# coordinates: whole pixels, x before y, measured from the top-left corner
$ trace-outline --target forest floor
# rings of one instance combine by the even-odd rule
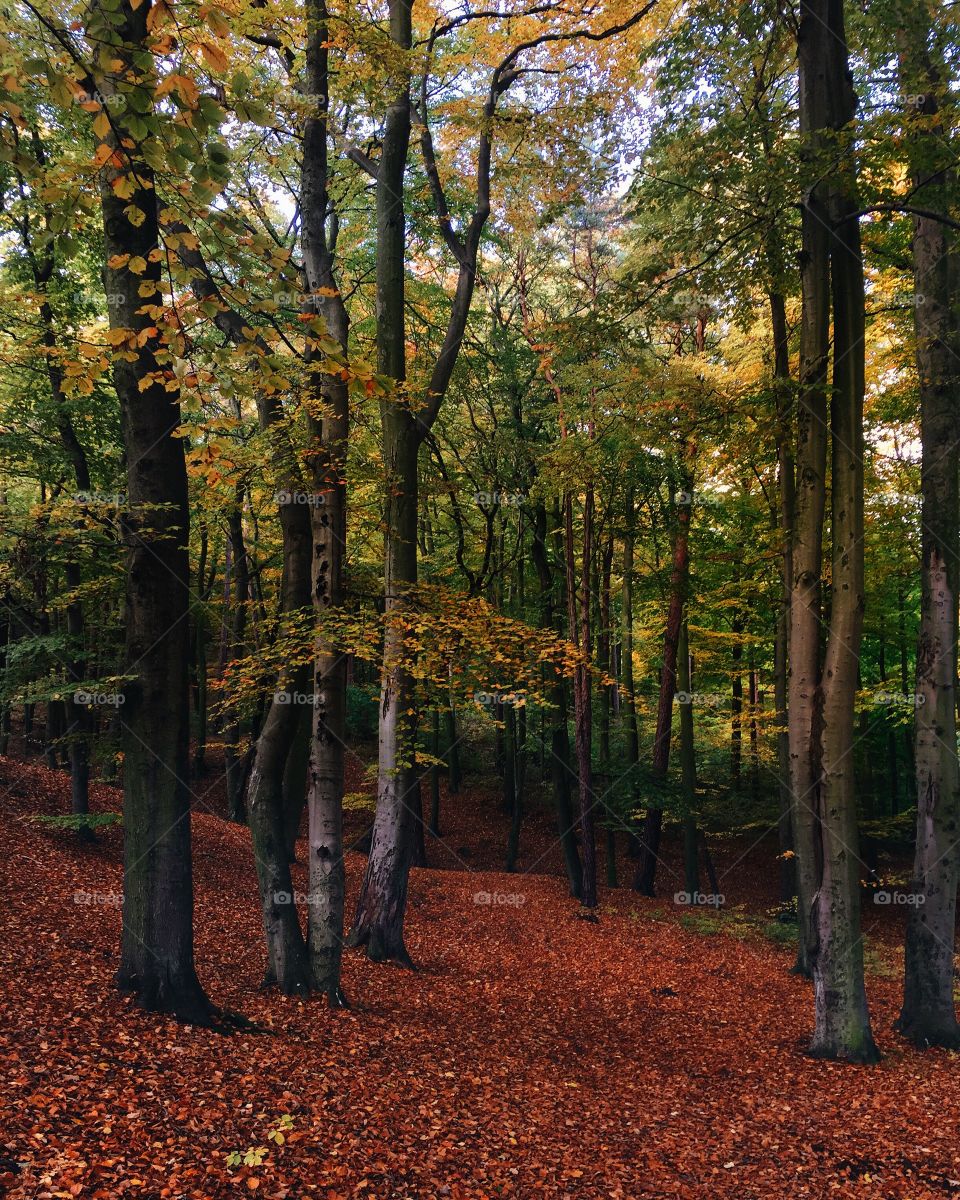
[[[415,870],[411,879],[407,942],[418,972],[372,965],[354,951],[345,956],[345,987],[354,1007],[342,1012],[262,992],[261,930],[248,832],[221,819],[216,798],[198,803],[194,819],[197,960],[210,997],[273,1031],[225,1036],[142,1013],[112,990],[120,925],[121,833],[110,828],[91,846],[25,820],[30,814],[65,812],[70,791],[65,774],[0,758],[0,829],[7,860],[0,891],[0,1193],[15,1198],[370,1198],[592,1197],[778,1200],[782,1197],[860,1197],[901,1200],[960,1195],[960,1056],[912,1050],[891,1031],[898,1004],[897,944],[903,912],[867,910],[868,990],[882,1063],[872,1068],[843,1067],[805,1057],[813,1007],[809,985],[789,974],[791,949],[777,941],[767,908],[776,898],[775,848],[769,839],[730,841],[713,848],[727,906],[722,913],[691,912],[673,903],[671,869],[659,900],[603,888],[599,924],[580,921],[557,870],[551,823],[545,813],[530,816],[519,874],[491,870],[502,858],[506,821],[482,786],[445,805],[442,846],[429,847],[441,870]],[[347,855],[348,889],[354,896],[366,860],[354,851]],[[119,810],[119,793],[98,784],[93,807]],[[668,839],[667,864],[679,859]]]

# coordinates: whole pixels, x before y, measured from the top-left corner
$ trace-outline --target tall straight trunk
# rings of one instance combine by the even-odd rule
[[[732,622],[733,643],[732,650],[731,704],[730,772],[732,788],[737,789],[741,781],[742,754],[743,698],[743,681],[742,672],[744,619],[738,606]]]
[[[834,339],[831,439],[832,604],[822,680],[821,787],[818,828],[822,877],[814,901],[815,946],[812,959],[816,1024],[810,1052],[816,1056],[871,1063],[879,1058],[870,1027],[863,973],[863,942],[860,930],[860,867],[853,746],[858,663],[863,624],[864,524],[863,489],[864,315],[863,265],[860,245],[855,160],[850,152],[840,173],[830,181],[831,269]],[[829,67],[827,76],[833,128],[849,132],[856,107],[847,60],[842,0],[828,0]]]
[[[430,128],[428,69],[421,76],[417,114],[422,162],[429,182],[441,236],[458,263],[456,286],[450,303],[446,331],[423,394],[413,402],[405,396],[406,346],[404,285],[405,249],[404,179],[411,128],[412,105],[409,54],[412,43],[411,0],[388,0],[390,39],[398,51],[387,100],[376,186],[377,227],[376,286],[377,352],[379,373],[393,381],[395,391],[380,402],[386,493],[384,535],[386,625],[380,717],[378,798],[371,850],[349,941],[366,947],[369,957],[411,964],[402,938],[411,843],[410,805],[416,738],[415,685],[406,661],[404,625],[417,583],[417,480],[419,447],[435,423],[462,345],[475,286],[480,242],[490,211],[491,139],[497,100],[516,77],[507,70],[508,60],[495,71],[484,108],[484,123],[478,136],[475,206],[461,234],[452,222]]]
[[[314,503],[311,507],[312,544],[311,594],[316,621],[314,645],[312,731],[308,789],[309,859],[308,951],[312,986],[335,1008],[347,1003],[340,985],[344,925],[345,879],[342,825],[346,720],[347,656],[337,648],[324,624],[331,611],[341,608],[345,597],[345,557],[347,532],[346,471],[349,401],[347,380],[321,371],[308,340],[311,398],[309,424],[314,451],[311,458]],[[334,272],[335,231],[327,232],[327,214],[330,203],[328,182],[329,44],[328,15],[325,0],[306,0],[308,34],[306,62],[307,92],[318,109],[307,118],[304,138],[302,175],[303,251],[309,310],[323,317],[326,331],[346,359],[349,339],[348,315]],[[402,204],[399,236],[402,244]]]
[[[307,801],[308,778],[312,739],[312,712],[305,710],[298,720],[293,739],[284,767],[282,786],[282,799],[288,858],[290,862],[296,862],[296,845]]]
[[[916,673],[915,764],[917,795],[917,837],[911,890],[919,900],[908,910],[903,1001],[897,1028],[917,1045],[960,1046],[960,1033],[954,1003],[954,947],[958,877],[957,837],[960,824],[960,779],[956,749],[956,679],[958,572],[960,545],[960,501],[957,494],[960,465],[960,395],[957,356],[960,345],[955,314],[957,276],[954,239],[948,226],[934,216],[914,216],[913,247],[916,353],[921,405],[922,472],[921,606]],[[901,57],[901,84],[922,97],[920,126],[910,134],[916,205],[936,213],[947,213],[956,177],[945,163],[944,124],[937,103],[943,91],[941,71],[928,54],[929,19],[926,7],[917,3],[904,23],[909,42]],[[942,168],[931,176],[931,166],[939,162]]]
[[[906,628],[906,597],[904,587],[902,583],[898,588],[898,637],[900,668],[900,692],[905,695],[909,693],[910,687],[909,652]],[[910,780],[915,781],[915,753],[912,731],[904,726],[902,733],[905,756],[908,768],[905,806],[909,806],[914,788],[910,786]]]
[[[780,854],[780,893],[782,901],[787,902],[796,894],[796,877],[791,813],[790,760],[787,701],[791,594],[793,573],[793,525],[795,501],[795,470],[793,446],[793,395],[790,376],[788,331],[785,301],[782,293],[772,290],[769,297],[774,353],[774,384],[776,389],[777,449],[779,504],[777,512],[781,537],[780,575],[781,595],[776,619],[774,653],[774,694],[779,793],[778,835]]]
[[[566,492],[564,499],[565,554],[569,639],[578,647],[579,657],[574,676],[574,700],[575,740],[579,796],[579,809],[583,871],[580,900],[582,908],[589,913],[596,908],[596,849],[592,768],[592,695],[590,671],[591,638],[590,633],[590,572],[592,548],[594,494],[588,487],[584,503],[581,590],[579,619],[577,608],[578,593],[571,492]]]
[[[895,816],[899,810],[899,771],[896,736],[888,715],[884,718],[887,765],[886,783],[889,794],[889,816]],[[884,689],[889,690],[887,682],[887,657],[886,628],[884,615],[881,611],[880,618],[879,645],[879,670]]]
[[[827,76],[830,33],[826,24],[828,0],[806,0],[801,4],[798,40],[800,133],[810,181],[801,205],[801,282],[802,302],[797,420],[796,485],[793,534],[789,648],[788,725],[792,819],[796,867],[799,931],[796,972],[811,978],[814,945],[813,906],[819,878],[816,826],[820,781],[820,741],[819,718],[821,583],[826,485],[827,376],[830,314],[829,220],[821,175],[821,150],[828,125]]]
[[[228,536],[233,564],[233,611],[229,618],[230,632],[229,653],[232,660],[242,656],[245,649],[245,636],[250,588],[250,570],[243,529],[244,487],[239,485],[236,492],[235,503],[227,516]],[[223,715],[223,732],[228,816],[231,821],[242,824],[246,823],[246,807],[244,797],[244,766],[239,750],[241,731],[240,721],[233,704],[229,704]]]
[[[629,787],[635,805],[638,797],[637,769],[640,761],[639,746],[639,732],[635,691],[633,623],[634,527],[634,494],[631,487],[626,496],[623,554],[622,607],[622,643],[621,666],[622,678],[626,696],[623,708],[626,724],[626,748],[629,776]]]
[[[759,676],[752,650],[748,664],[748,697],[750,724],[749,728],[750,748],[750,785],[752,795],[756,796],[759,789],[759,721],[760,703]]]
[[[191,650],[192,671],[194,690],[194,708],[196,723],[195,745],[191,762],[191,777],[196,778],[203,774],[205,767],[208,709],[207,678],[207,650],[209,639],[209,621],[206,609],[212,590],[216,568],[215,556],[211,564],[209,584],[205,583],[207,558],[209,553],[209,534],[206,524],[202,528],[201,548],[197,576],[197,586],[200,593],[200,603],[195,606]]]
[[[431,788],[431,804],[428,831],[433,838],[440,838],[440,807],[441,801],[440,778],[440,768],[437,761],[440,756],[440,715],[439,710],[435,708],[433,713],[432,728],[432,739],[431,752],[434,759],[430,774]]]
[[[686,475],[681,500],[676,506],[673,539],[671,572],[668,609],[664,635],[664,644],[652,765],[654,779],[665,782],[668,773],[674,699],[677,689],[677,656],[689,571],[689,534],[691,510],[692,479]],[[655,896],[655,882],[663,815],[662,803],[648,805],[641,834],[641,850],[634,881],[634,889],[647,896]]]
[[[402,623],[417,582],[418,433],[413,416],[399,396],[406,378],[404,297],[405,227],[403,189],[411,127],[410,76],[405,65],[397,69],[397,79],[387,104],[376,190],[377,230],[376,298],[378,371],[392,380],[397,392],[381,401],[382,449],[386,480],[384,543],[385,624],[379,730],[378,794],[371,849],[349,940],[351,945],[363,945],[374,961],[390,959],[412,966],[403,938],[408,872],[412,844],[411,809],[416,731],[414,680],[405,662],[406,644]],[[412,35],[410,0],[389,0],[390,38],[401,53],[410,49]]]
[[[576,837],[576,823],[573,815],[566,692],[562,676],[554,667],[548,666],[548,691],[551,718],[550,741],[550,767],[559,839],[571,895],[580,898],[583,872]],[[547,552],[547,516],[544,504],[539,502],[534,512],[532,554],[540,588],[540,628],[555,630],[559,614],[554,595],[555,579]]]
[[[448,795],[456,795],[460,791],[462,776],[456,715],[452,693],[444,712],[444,720],[446,735],[446,748],[445,755],[447,766]]]
[[[686,893],[693,895],[700,891],[698,861],[698,835],[696,805],[696,788],[697,784],[693,703],[687,703],[680,706],[680,764],[684,809],[683,818],[684,872]],[[684,616],[681,626],[678,650],[677,683],[679,692],[690,695],[692,691],[692,681],[687,620]]]
[[[40,307],[44,344],[47,351],[47,372],[56,409],[56,422],[62,447],[71,465],[78,494],[88,493],[92,485],[87,454],[78,437],[69,413],[69,406],[63,391],[63,377],[56,354],[57,340],[52,309],[44,294]],[[90,717],[87,707],[71,696],[65,703],[66,726],[65,731],[70,762],[71,784],[71,813],[76,816],[85,816],[89,811],[90,742]],[[75,690],[85,677],[84,643],[85,625],[83,605],[78,593],[82,582],[82,570],[74,554],[65,563],[65,584],[71,595],[66,611],[66,629],[70,644],[70,652],[66,662],[67,679]],[[36,285],[43,289],[54,271],[52,255],[40,264],[31,253]],[[86,826],[80,831],[85,838],[93,837],[90,829]]]
[[[600,567],[600,585],[599,626],[597,641],[597,655],[601,669],[615,679],[616,668],[611,625],[611,579],[614,548],[614,540],[611,533],[604,544]],[[611,727],[612,694],[616,689],[603,683],[600,695],[600,718],[599,741],[600,783],[603,798],[607,798],[612,784],[610,735]],[[617,887],[616,854],[616,814],[609,804],[605,803],[606,880],[608,886]]]
[[[118,149],[115,130],[134,148],[141,139],[124,130],[124,112],[111,108],[111,129],[104,140],[111,156],[102,173],[101,195],[105,256],[104,281],[111,329],[128,331],[136,350],[115,360],[112,376],[120,403],[127,473],[127,507],[123,523],[127,555],[125,625],[127,674],[123,712],[124,790],[124,897],[118,985],[148,1010],[170,1012],[190,1022],[209,1022],[213,1012],[194,971],[193,902],[189,789],[189,590],[187,478],[183,439],[176,436],[180,421],[179,396],[163,383],[166,359],[157,330],[143,310],[142,283],[162,284],[158,200],[152,168],[131,149]],[[95,90],[109,98],[120,81],[143,78],[151,0],[135,8],[125,0],[115,9],[91,8],[86,33],[97,50]],[[139,276],[127,268],[129,255],[147,264]],[[127,216],[131,204],[143,218],[136,226]],[[111,184],[123,177],[128,183],[121,197]]]
[[[504,743],[504,764],[503,781],[505,806],[510,818],[510,823],[504,871],[512,873],[516,870],[518,860],[522,814],[522,799],[518,777],[517,713],[513,704],[509,702],[503,706]]]

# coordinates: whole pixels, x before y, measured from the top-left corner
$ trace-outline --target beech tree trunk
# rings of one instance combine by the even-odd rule
[[[590,674],[590,570],[592,549],[593,491],[588,487],[585,499],[583,517],[582,590],[579,617],[576,563],[572,513],[573,501],[570,491],[564,494],[565,557],[569,640],[578,647],[580,658],[574,672],[574,711],[580,826],[583,866],[580,899],[582,908],[590,914],[596,907],[596,849],[592,768],[592,700]]]
[[[799,117],[804,159],[810,178],[801,207],[801,280],[802,302],[797,423],[796,486],[792,557],[793,576],[790,609],[788,716],[791,795],[799,926],[796,973],[812,978],[812,955],[814,943],[813,904],[820,874],[816,830],[820,782],[820,736],[819,721],[821,581],[826,488],[827,410],[826,396],[830,317],[829,220],[820,173],[820,149],[829,123],[827,81],[830,33],[827,24],[828,0],[811,0],[801,5],[798,38],[799,86]]]
[[[793,576],[793,528],[795,501],[795,469],[793,445],[793,400],[790,375],[789,350],[785,301],[781,292],[771,291],[769,298],[774,350],[774,382],[777,398],[777,444],[779,503],[778,515],[782,541],[781,562],[781,600],[776,619],[774,658],[774,696],[776,718],[780,813],[778,827],[780,854],[780,900],[787,902],[796,895],[796,876],[791,811],[790,768],[790,747],[788,727],[788,677],[791,592]]]
[[[863,942],[860,930],[860,871],[854,755],[855,704],[863,618],[863,533],[864,280],[857,211],[856,170],[851,149],[831,184],[829,210],[832,232],[830,248],[834,335],[831,459],[832,602],[822,681],[821,786],[818,827],[821,875],[814,903],[815,942],[812,959],[815,1003],[815,1029],[810,1052],[816,1056],[871,1063],[880,1058],[871,1033],[863,973]],[[833,129],[849,133],[856,108],[848,69],[842,0],[830,0],[827,11],[828,84]]]
[[[677,656],[689,571],[689,532],[691,512],[692,476],[684,474],[684,490],[675,510],[669,601],[664,637],[664,645],[652,765],[654,778],[666,781],[669,763],[674,698],[677,690]],[[635,890],[646,896],[654,896],[663,813],[662,803],[649,803],[641,834],[641,850],[633,885]]]
[[[551,707],[550,766],[559,839],[571,895],[579,899],[581,893],[583,873],[576,837],[576,823],[572,806],[570,756],[566,693],[563,680],[556,668],[548,667],[550,674],[548,693]],[[557,609],[554,592],[556,582],[547,552],[547,516],[545,507],[541,501],[534,511],[532,555],[540,587],[540,628],[556,629]]]
[[[684,865],[685,891],[692,895],[700,892],[698,861],[698,835],[696,805],[696,789],[697,783],[693,703],[680,706],[680,763],[684,806],[683,823]],[[690,661],[687,621],[685,615],[681,625],[678,647],[677,679],[679,692],[690,694],[692,690],[692,675]]]
[[[308,785],[309,853],[308,947],[311,983],[334,1008],[347,1004],[340,984],[344,926],[345,881],[342,825],[346,723],[347,656],[335,644],[324,620],[344,603],[347,524],[346,471],[349,400],[346,379],[322,373],[308,340],[308,366],[311,395],[309,422],[314,451],[310,459],[313,483],[311,592],[316,619],[314,647],[312,730]],[[326,330],[346,359],[350,328],[345,304],[338,288],[334,268],[336,226],[328,227],[328,146],[329,83],[327,6],[324,0],[307,0],[307,92],[317,107],[305,124],[302,171],[303,247],[309,311],[323,316]]]
[[[958,565],[960,546],[960,503],[958,497],[960,394],[957,362],[960,349],[955,316],[957,274],[953,234],[933,215],[913,217],[916,356],[920,390],[922,458],[921,610],[916,669],[915,770],[917,793],[917,838],[911,891],[918,901],[908,908],[903,1002],[897,1028],[916,1045],[960,1046],[960,1033],[954,1003],[954,949],[958,871],[957,837],[960,824],[960,779],[956,749],[956,676]],[[914,160],[912,202],[934,214],[947,213],[956,178],[949,168],[939,99],[944,93],[941,71],[928,52],[929,19],[925,5],[912,4],[904,14],[905,45],[901,59],[901,86],[922,97],[917,128],[907,131]]]
[[[405,347],[405,219],[403,189],[411,127],[410,77],[406,66],[397,69],[397,79],[387,104],[376,188],[377,232],[376,297],[378,371],[393,381],[397,392],[380,401],[386,493],[384,520],[385,623],[378,748],[378,794],[370,854],[348,943],[363,946],[374,961],[391,960],[413,965],[404,943],[403,928],[411,847],[412,795],[416,733],[414,681],[404,662],[406,650],[403,622],[417,582],[418,435],[413,415],[400,395],[406,376]],[[410,49],[412,34],[410,0],[389,0],[390,38],[402,53]]]
[[[193,943],[193,896],[190,829],[188,642],[189,584],[187,479],[183,440],[175,435],[180,423],[178,394],[163,384],[166,355],[150,317],[143,313],[142,282],[162,283],[157,194],[152,169],[130,149],[118,150],[114,128],[137,146],[139,139],[124,132],[124,111],[111,110],[111,129],[105,140],[112,156],[102,173],[101,195],[106,263],[104,276],[111,329],[130,331],[137,347],[133,362],[118,356],[112,372],[121,410],[127,473],[127,508],[123,523],[127,557],[125,626],[128,681],[122,718],[124,761],[124,895],[118,984],[148,1010],[169,1012],[189,1022],[209,1022],[213,1012],[195,974]],[[97,50],[95,90],[106,96],[143,75],[150,1],[135,8],[123,0],[118,9],[91,8],[86,33]],[[128,256],[138,256],[147,266],[139,276],[127,268]],[[125,177],[134,194],[118,195],[111,183]],[[144,218],[135,226],[125,211],[132,203]]]
[[[250,595],[250,571],[243,530],[244,487],[238,484],[234,506],[227,516],[228,534],[233,565],[233,612],[229,618],[230,626],[229,654],[232,659],[244,654],[248,603]],[[223,735],[228,817],[231,821],[241,824],[246,823],[246,808],[244,796],[244,763],[239,751],[241,731],[239,718],[232,704],[228,704],[223,714]]]

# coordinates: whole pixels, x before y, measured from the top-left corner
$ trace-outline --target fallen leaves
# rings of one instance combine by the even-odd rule
[[[70,786],[63,775],[0,759],[0,833],[11,848],[0,892],[0,968],[2,972],[0,1185],[13,1200],[65,1197],[210,1200],[254,1194],[276,1200],[443,1197],[447,1200],[574,1198],[721,1200],[846,1197],[896,1200],[951,1195],[959,1170],[956,1135],[960,1109],[956,1055],[919,1054],[892,1037],[897,980],[870,979],[871,999],[888,1054],[879,1068],[860,1070],[814,1062],[803,1055],[810,1019],[809,987],[787,973],[789,953],[770,945],[684,929],[666,901],[641,901],[627,891],[604,894],[600,926],[576,921],[560,878],[463,869],[413,872],[410,894],[409,945],[421,969],[416,974],[374,966],[353,953],[345,961],[345,987],[355,1007],[343,1012],[258,991],[263,965],[248,834],[210,814],[203,780],[194,821],[198,960],[203,981],[215,1000],[273,1028],[275,1036],[210,1034],[142,1013],[112,990],[120,915],[115,906],[78,906],[76,892],[113,893],[121,884],[120,830],[109,828],[90,848],[20,819],[31,811],[62,811]],[[448,837],[474,861],[491,861],[503,820],[469,793],[459,802],[479,813],[470,834],[455,812],[446,813]],[[523,907],[476,904],[477,891],[524,891]],[[117,793],[98,786],[95,807],[117,809]],[[350,853],[347,874],[355,890],[365,860]]]

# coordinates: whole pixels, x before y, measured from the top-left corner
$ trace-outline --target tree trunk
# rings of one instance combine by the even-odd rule
[[[112,108],[111,130],[105,138],[111,157],[103,171],[101,192],[106,262],[104,278],[111,329],[128,331],[137,350],[116,358],[112,374],[121,408],[127,475],[127,508],[123,522],[127,556],[125,629],[127,674],[123,711],[124,787],[124,894],[119,985],[148,1010],[169,1012],[188,1022],[209,1022],[213,1012],[195,974],[193,946],[193,897],[190,832],[188,639],[189,587],[187,478],[177,393],[164,384],[166,353],[150,317],[143,313],[142,283],[162,284],[158,204],[152,169],[131,150],[118,151],[114,129],[136,146],[140,140],[124,130],[124,113]],[[96,89],[106,96],[114,95],[118,81],[142,76],[150,1],[135,9],[125,0],[117,10],[91,9],[86,34],[98,49]],[[128,256],[136,256],[147,265],[139,276],[127,268]],[[134,191],[119,195],[111,184],[122,177]],[[127,218],[132,204],[144,218],[136,226]]]
[[[665,781],[668,773],[674,697],[677,690],[677,654],[689,572],[689,532],[691,512],[692,479],[686,474],[680,502],[676,506],[676,516],[673,540],[669,602],[664,637],[664,647],[652,765],[654,778]],[[634,880],[634,889],[647,896],[655,896],[655,881],[663,814],[662,803],[648,805],[641,835],[641,852]]]
[[[555,668],[547,667],[550,672],[548,692],[551,709],[550,754],[551,775],[559,839],[571,895],[580,898],[583,871],[576,839],[576,824],[572,806],[570,756],[566,694],[563,679]],[[541,501],[534,511],[532,555],[540,587],[540,628],[555,629],[558,615],[554,594],[555,580],[547,552],[547,517],[545,507]]]
[[[312,729],[308,795],[309,827],[309,880],[308,947],[312,987],[323,993],[333,1008],[347,1004],[340,985],[344,925],[345,879],[342,825],[346,723],[347,656],[334,645],[324,620],[344,603],[347,524],[346,471],[349,401],[346,378],[322,373],[313,358],[325,359],[322,347],[314,348],[308,340],[308,366],[312,396],[308,420],[315,452],[311,458],[314,500],[311,510],[313,552],[311,582],[315,624]],[[306,121],[303,152],[302,189],[304,270],[310,299],[306,310],[323,316],[326,331],[346,360],[349,337],[348,314],[334,274],[334,234],[327,235],[329,78],[327,10],[325,0],[307,0],[307,92],[318,109]]]
[[[958,558],[960,539],[958,389],[957,353],[960,349],[953,312],[956,301],[956,261],[950,228],[933,217],[915,216],[913,241],[916,353],[921,405],[922,476],[922,539],[921,608],[916,671],[915,768],[917,795],[917,838],[911,891],[916,901],[908,908],[903,1002],[897,1028],[915,1044],[960,1047],[960,1033],[954,1003],[954,947],[958,874],[957,838],[960,821],[960,781],[956,748],[956,678]],[[955,178],[946,165],[943,121],[939,116],[938,97],[944,94],[940,71],[928,53],[929,18],[918,3],[905,27],[911,37],[901,59],[901,84],[922,97],[918,127],[909,134],[917,206],[947,213]],[[931,176],[931,168],[939,162],[942,168]]]
[[[782,292],[771,291],[769,298],[774,349],[774,380],[777,398],[777,446],[779,501],[778,517],[781,534],[781,601],[777,612],[774,652],[774,698],[779,787],[779,810],[778,833],[780,853],[780,894],[782,902],[789,902],[796,894],[796,876],[791,812],[790,759],[787,705],[791,592],[793,575],[792,558],[793,525],[795,501],[795,467],[793,455],[793,401],[790,376],[788,332],[785,303]]]
[[[584,503],[582,563],[582,592],[578,627],[575,551],[572,510],[573,500],[570,491],[564,497],[565,554],[569,639],[578,647],[580,658],[575,669],[574,690],[575,741],[579,792],[579,811],[583,869],[580,900],[582,908],[590,915],[597,906],[596,851],[592,770],[592,695],[590,672],[591,639],[590,634],[590,572],[592,545],[594,496],[592,489],[588,487]]]
[[[792,558],[793,575],[790,608],[788,716],[792,818],[796,867],[799,933],[795,972],[812,978],[813,906],[820,870],[817,858],[816,816],[819,800],[820,772],[819,701],[822,546],[826,488],[827,371],[830,315],[829,224],[822,182],[813,182],[804,195],[801,211],[802,238],[801,271],[802,305],[797,419],[796,486]],[[798,39],[800,128],[807,171],[815,181],[821,170],[820,150],[829,121],[827,106],[827,71],[829,34],[826,21],[827,0],[811,0],[801,5]]]
[[[244,488],[238,484],[234,506],[227,516],[228,535],[233,565],[233,613],[229,619],[230,631],[229,655],[231,660],[243,655],[245,647],[245,635],[250,587],[250,571],[243,530]],[[227,797],[228,819],[239,824],[246,824],[246,808],[244,796],[244,770],[242,757],[239,752],[240,734],[240,721],[232,703],[228,703],[223,715],[224,762]]]
[[[831,406],[831,451],[832,604],[822,683],[821,786],[818,830],[820,846],[821,877],[814,901],[815,944],[812,958],[815,1004],[815,1030],[810,1052],[816,1056],[871,1063],[879,1058],[871,1033],[863,974],[863,944],[860,928],[860,871],[853,748],[857,675],[863,623],[863,531],[864,281],[857,212],[856,171],[851,154],[831,189],[829,211],[831,219],[831,274],[834,322],[833,396]],[[828,0],[828,83],[833,128],[846,131],[853,121],[855,105],[847,62],[842,0]]]
[[[698,836],[696,806],[696,789],[697,783],[693,703],[687,703],[680,706],[680,764],[684,805],[683,828],[685,892],[693,896],[700,891],[698,863]],[[677,677],[678,691],[689,696],[692,692],[692,679],[687,621],[685,616],[681,625],[678,652]]]

